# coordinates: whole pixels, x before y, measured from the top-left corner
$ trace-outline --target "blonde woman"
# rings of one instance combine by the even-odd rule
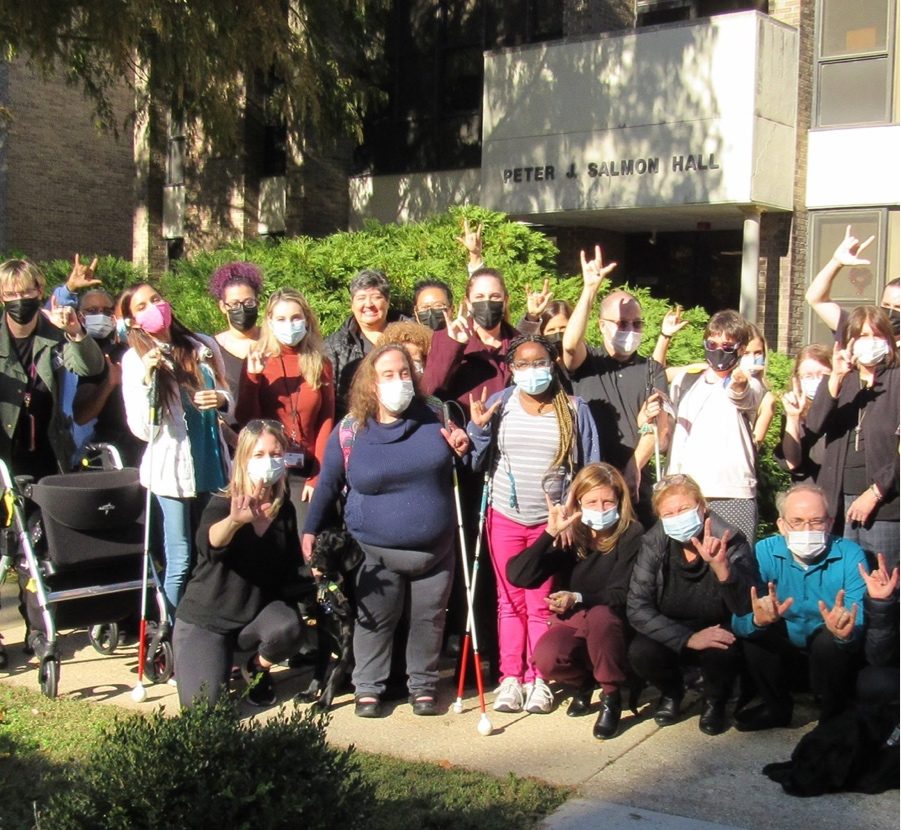
[[[302,294],[291,288],[283,288],[274,292],[268,299],[259,345],[248,353],[245,372],[241,380],[236,416],[239,425],[256,418],[269,418],[279,421],[284,427],[288,443],[285,458],[289,494],[301,525],[318,478],[328,438],[334,425],[335,403],[332,367],[326,356],[316,315]]]
[[[254,651],[243,672],[249,684],[248,702],[257,706],[270,706],[276,701],[269,668],[297,652],[302,639],[302,626],[295,603],[282,601],[283,589],[296,582],[301,560],[296,514],[286,495],[284,471],[288,441],[280,422],[253,419],[239,434],[232,475],[226,490],[212,497],[202,515],[197,535],[198,560],[177,612],[174,639],[180,705],[189,707],[198,697],[213,703],[227,686],[234,651]]]
[[[607,463],[593,463],[582,468],[573,480],[566,505],[552,505],[548,499],[548,523],[538,540],[508,562],[507,576],[511,583],[528,589],[541,584],[550,577],[555,579],[554,590],[545,599],[553,616],[548,630],[536,644],[533,656],[538,672],[545,677],[576,689],[567,713],[571,716],[587,715],[594,687],[600,686],[604,697],[593,731],[595,738],[612,738],[618,730],[622,706],[620,689],[627,679],[627,644],[626,601],[633,563],[640,547],[643,527],[635,518],[627,486],[619,471]],[[572,543],[561,545],[560,539],[572,527]]]

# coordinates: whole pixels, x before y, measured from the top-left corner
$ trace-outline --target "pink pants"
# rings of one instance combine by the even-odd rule
[[[546,527],[545,523],[533,526],[524,526],[489,508],[486,519],[487,535],[490,553],[496,576],[498,600],[499,665],[501,678],[514,677],[523,682],[533,682],[536,676],[532,653],[535,646],[548,628],[550,613],[544,600],[550,592],[553,580],[549,579],[535,589],[524,589],[510,585],[506,575],[506,565],[510,559],[535,542]]]

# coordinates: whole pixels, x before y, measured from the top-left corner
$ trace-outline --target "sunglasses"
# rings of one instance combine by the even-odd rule
[[[721,350],[726,353],[733,353],[737,351],[739,347],[739,344],[731,343],[718,343],[712,340],[708,339],[704,341],[705,350],[706,349],[713,351],[717,350]]]
[[[245,425],[244,430],[252,434],[259,434],[265,429],[280,433],[284,433],[284,427],[281,422],[273,419],[253,419]]]

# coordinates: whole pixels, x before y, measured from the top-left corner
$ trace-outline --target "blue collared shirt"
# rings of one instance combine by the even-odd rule
[[[866,586],[858,567],[861,562],[869,570],[863,550],[856,542],[834,536],[827,536],[827,547],[821,558],[805,567],[792,556],[782,535],[776,535],[759,541],[755,549],[763,588],[758,587],[758,592],[765,591],[767,583],[773,581],[780,603],[790,597],[794,600],[783,616],[791,643],[798,648],[805,648],[813,634],[824,625],[818,604],[821,599],[830,610],[834,606],[837,593],[841,588],[845,590],[844,606],[850,610],[853,603],[857,603],[856,621],[852,636],[847,642],[854,642],[860,639],[864,626],[864,600]],[[742,637],[751,637],[763,630],[754,625],[752,612],[741,616],[733,616],[733,632]]]

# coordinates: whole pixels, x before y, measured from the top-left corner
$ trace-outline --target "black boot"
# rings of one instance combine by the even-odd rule
[[[567,716],[574,717],[579,717],[588,714],[595,685],[593,684],[583,686],[575,690],[566,712]]]
[[[727,727],[726,708],[725,702],[704,698],[699,723],[699,729],[704,733],[711,736],[719,735],[725,731]]]
[[[672,725],[679,720],[682,694],[670,694],[664,693],[661,697],[654,712],[654,720],[660,727]]]
[[[622,708],[621,694],[618,689],[609,693],[604,693],[599,714],[593,728],[594,737],[600,739],[608,739],[615,736],[619,726]]]

